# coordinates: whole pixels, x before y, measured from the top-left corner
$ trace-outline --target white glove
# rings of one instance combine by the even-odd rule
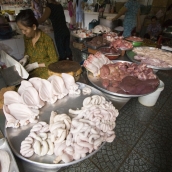
[[[26,55],[18,62],[23,66],[25,66],[29,59],[29,57],[30,56]]]
[[[29,64],[25,67],[26,71],[29,72],[39,67],[38,63],[36,61],[35,63]]]

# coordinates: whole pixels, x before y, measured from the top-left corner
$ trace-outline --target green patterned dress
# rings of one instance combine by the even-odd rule
[[[28,38],[25,36],[24,35],[25,49],[25,55],[29,55],[29,63],[39,62],[37,64],[44,63],[46,67],[43,67],[32,70],[34,71],[29,72],[29,77],[39,77],[45,79],[46,79],[49,77],[48,72],[48,65],[50,64],[58,61],[58,58],[54,43],[51,37],[42,31],[40,37],[36,43],[35,46],[33,46],[32,41],[32,39]]]

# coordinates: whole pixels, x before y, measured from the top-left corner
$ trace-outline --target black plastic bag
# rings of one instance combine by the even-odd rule
[[[95,19],[93,19],[89,24],[89,30],[94,28],[95,26],[99,25],[99,21],[98,21]]]

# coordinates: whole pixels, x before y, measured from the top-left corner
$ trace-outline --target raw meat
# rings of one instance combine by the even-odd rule
[[[143,41],[143,39],[139,37],[133,36],[131,36],[124,39],[131,41],[139,42]]]
[[[144,56],[145,57],[146,57],[145,61],[143,61],[145,63],[154,66],[158,65],[158,67],[172,67],[172,53],[167,51],[162,50],[157,48],[147,47],[135,47],[132,51],[137,54],[137,57],[134,57],[138,59],[138,60],[142,60]],[[149,59],[154,59],[153,61],[149,61],[148,63],[148,59],[151,60]],[[158,60],[160,60],[159,64],[158,62],[157,64]],[[141,55],[141,59],[140,57]],[[142,61],[140,62],[142,63]],[[162,62],[163,60],[163,64]]]
[[[50,81],[52,85],[53,94],[58,96],[58,99],[61,99],[68,94],[68,90],[66,89],[65,84],[62,78],[56,75],[53,75],[48,78],[49,83]]]
[[[115,48],[116,49],[127,50],[133,48],[133,47],[132,43],[122,39],[119,38],[115,40],[111,43],[111,46]]]
[[[134,95],[138,94],[138,95],[142,94],[146,94],[150,92],[151,92],[157,88],[159,81],[151,68],[147,68],[145,64],[138,65],[134,63],[122,62],[116,62],[118,63],[103,65],[100,71],[100,80],[102,84],[102,86],[108,90],[109,91],[124,94],[134,94]]]
[[[131,76],[126,76],[121,82],[119,85],[122,90],[129,94],[134,95],[146,94],[152,92],[156,89],[159,84],[159,80],[156,78],[157,79],[153,79],[142,81],[135,77]]]
[[[95,37],[90,41],[87,42],[87,46],[91,48],[96,49],[102,46],[108,45],[107,44],[107,42],[104,38],[103,40],[103,36],[99,36]]]

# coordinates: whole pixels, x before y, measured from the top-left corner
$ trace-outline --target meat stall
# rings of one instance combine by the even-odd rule
[[[101,26],[97,26],[92,32],[83,30],[75,30],[72,35],[87,46],[95,49],[94,53],[88,53],[88,57],[83,63],[82,67],[83,71],[77,83],[74,77],[69,74],[63,73],[59,76],[53,75],[46,80],[39,78],[31,78],[27,81],[23,80],[17,91],[9,91],[4,94],[4,105],[2,110],[0,110],[0,126],[2,131],[6,137],[11,148],[16,157],[13,161],[17,162],[20,171],[24,172],[31,171],[37,172],[48,171],[54,172],[66,167],[70,166],[85,160],[97,152],[108,142],[113,142],[115,138],[115,122],[120,112],[120,109],[133,97],[138,97],[148,95],[156,90],[159,85],[159,79],[156,75],[155,70],[172,70],[170,59],[171,54],[155,48],[141,47],[134,48],[132,42],[118,36],[116,33],[110,32],[109,28]],[[161,54],[163,65],[157,67],[157,63],[152,64],[139,61],[146,57],[154,57],[152,61],[157,62],[155,53]],[[109,58],[116,53],[119,53],[115,61]],[[109,52],[105,48],[104,47],[109,47]],[[138,39],[134,37],[129,39]],[[103,46],[104,50],[100,51]],[[137,62],[133,61],[134,57]],[[154,52],[149,54],[152,50]]]

